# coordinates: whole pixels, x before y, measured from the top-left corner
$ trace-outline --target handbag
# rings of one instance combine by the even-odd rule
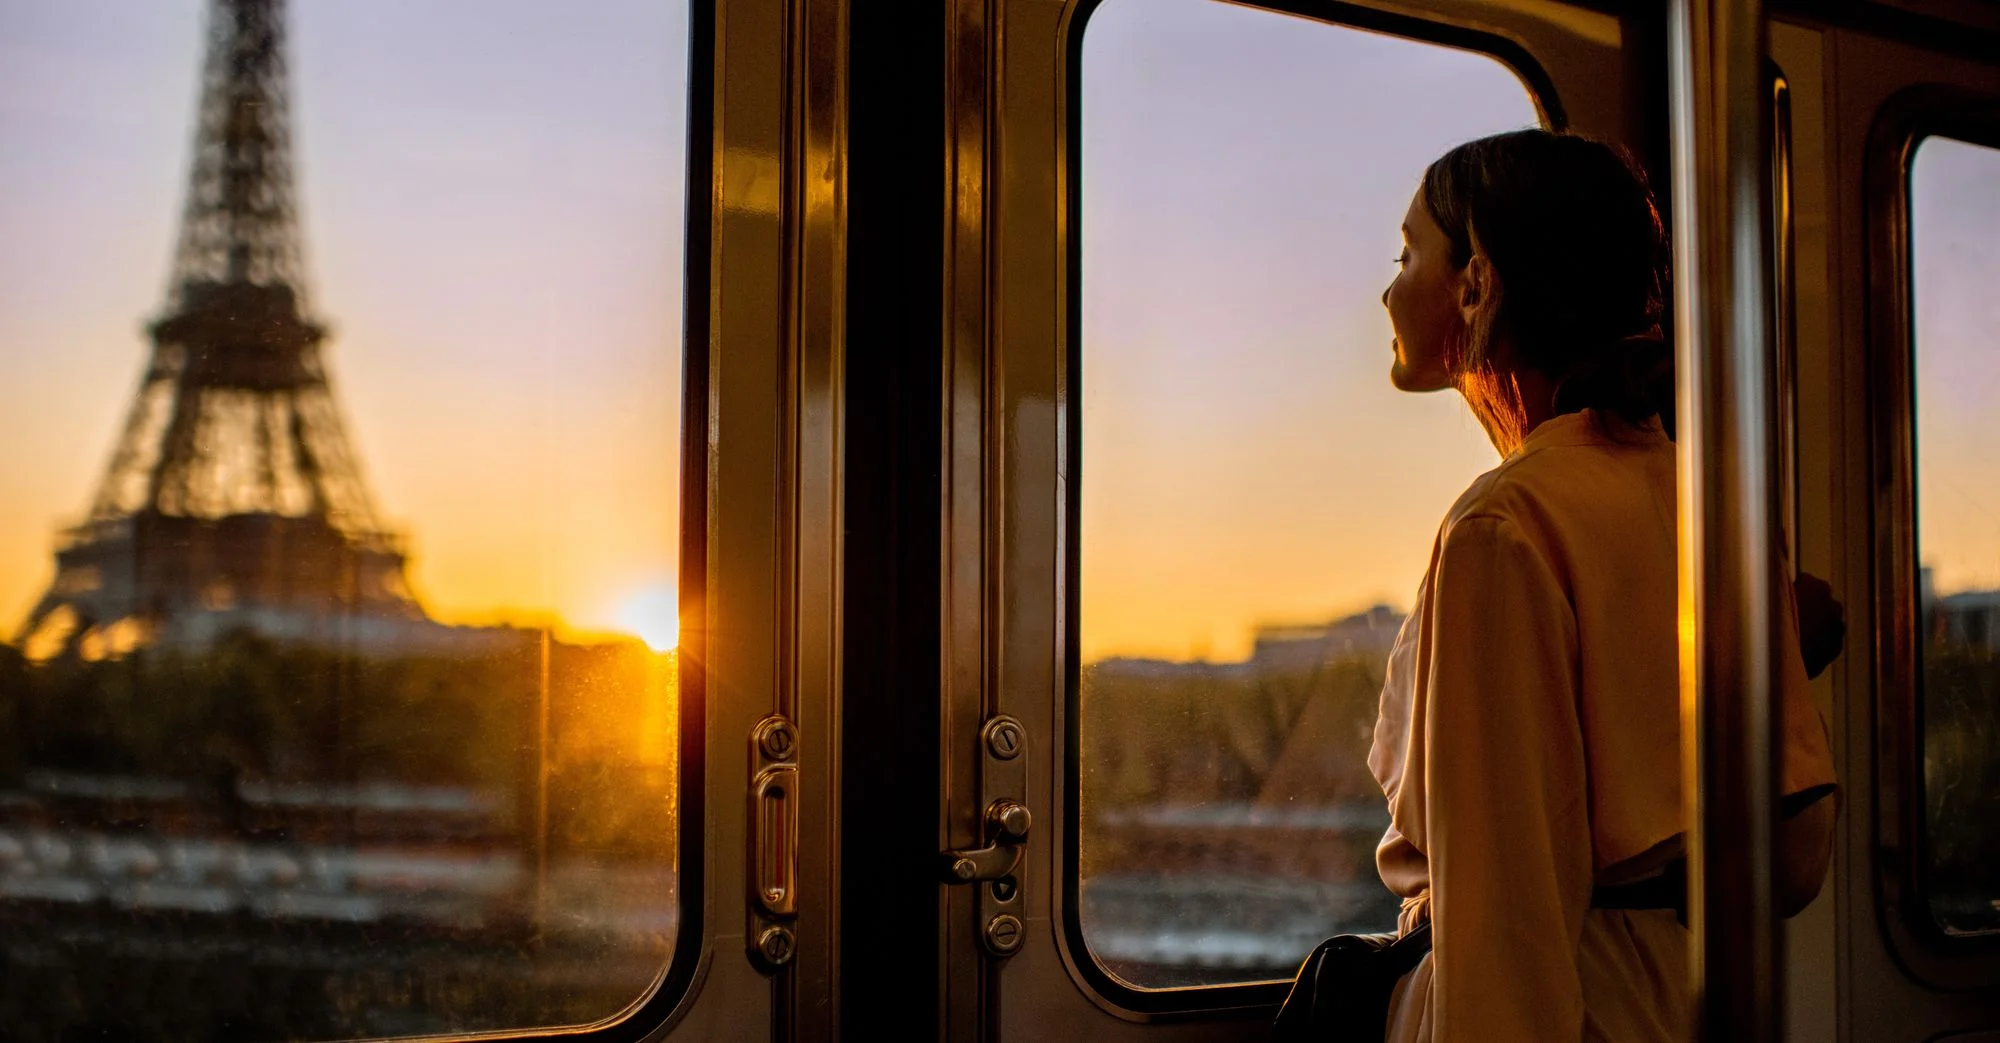
[[[1385,1039],[1389,1004],[1399,978],[1413,970],[1432,949],[1431,924],[1427,919],[1404,936],[1340,935],[1319,944],[1306,959],[1273,1024],[1272,1043],[1381,1043]],[[1594,888],[1590,907],[1602,909],[1672,909],[1686,923],[1686,863],[1676,858],[1655,877],[1632,884]]]
[[[1307,956],[1274,1022],[1271,1039],[1275,1043],[1380,1043],[1385,1038],[1389,1004],[1398,979],[1415,968],[1431,949],[1431,926],[1427,920],[1403,936],[1341,935],[1324,941]]]

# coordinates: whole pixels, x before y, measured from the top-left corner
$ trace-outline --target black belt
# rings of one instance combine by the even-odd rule
[[[1658,876],[1628,884],[1596,887],[1592,890],[1591,908],[1632,910],[1663,909],[1675,911],[1680,922],[1686,924],[1686,865],[1684,860],[1676,859],[1666,865]]]

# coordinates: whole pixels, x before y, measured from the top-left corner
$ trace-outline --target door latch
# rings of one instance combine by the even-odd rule
[[[938,866],[942,880],[949,885],[970,885],[971,896],[955,889],[949,906],[956,910],[970,904],[977,917],[977,935],[989,956],[1003,959],[1017,954],[1028,941],[1024,879],[1031,863],[1024,857],[1032,823],[1030,810],[1019,796],[1027,790],[1028,760],[1026,753],[1028,732],[1022,721],[1003,712],[987,718],[981,729],[981,752],[977,791],[987,803],[978,827],[981,846],[943,851]]]
[[[1032,817],[1027,807],[1018,801],[1002,797],[988,806],[984,819],[985,847],[949,850],[942,853],[941,862],[946,883],[961,884],[1003,880],[1013,875],[1022,858],[1023,851],[1032,823]]]

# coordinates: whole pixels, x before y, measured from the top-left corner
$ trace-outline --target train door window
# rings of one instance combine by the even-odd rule
[[[1387,822],[1382,795],[1366,764],[1386,654],[1423,572],[1437,523],[1469,480],[1497,462],[1490,443],[1455,395],[1399,395],[1388,383],[1392,336],[1380,297],[1396,270],[1400,224],[1425,166],[1455,143],[1538,123],[1537,103],[1513,68],[1489,54],[1210,0],[1109,0],[1092,12],[1081,47],[1079,157],[1078,523],[1075,651],[1078,779],[1076,908],[1082,937],[1099,965],[1127,987],[1155,989],[1288,978],[1311,946],[1335,932],[1393,929],[1398,902],[1377,879],[1372,854]]]
[[[2000,933],[2000,497],[2000,446],[1993,437],[1994,404],[2000,401],[2000,356],[1991,347],[2000,312],[1993,292],[2000,275],[2000,150],[1940,136],[1919,143],[1909,173],[1914,369],[1919,620],[1922,837],[1919,879],[1930,917],[1946,935]]]
[[[0,228],[0,489],[0,1033],[11,1039],[314,1040],[552,1028],[610,1020],[648,995],[666,967],[677,936],[677,513],[687,13],[684,3],[558,4],[415,2],[0,0]]]

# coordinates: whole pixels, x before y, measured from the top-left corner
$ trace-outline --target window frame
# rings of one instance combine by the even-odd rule
[[[1237,1018],[1274,1011],[1293,985],[1289,979],[1155,988],[1134,987],[1115,976],[1096,958],[1083,933],[1081,905],[1081,663],[1080,658],[1081,494],[1085,473],[1081,408],[1082,368],[1082,184],[1084,157],[1081,112],[1087,101],[1082,88],[1083,48],[1091,17],[1108,0],[1081,0],[1068,12],[1059,46],[1063,59],[1062,133],[1066,157],[1058,186],[1058,226],[1063,229],[1062,316],[1064,334],[1057,352],[1063,402],[1061,464],[1065,475],[1058,510],[1060,588],[1058,629],[1061,694],[1061,877],[1054,890],[1056,944],[1073,979],[1092,997],[1127,1019],[1145,1022]],[[1254,3],[1213,0],[1262,12],[1298,17],[1335,27],[1474,53],[1497,61],[1518,79],[1534,107],[1541,127],[1560,132],[1570,123],[1553,80],[1526,40],[1438,15],[1393,12],[1339,0],[1261,0]]]
[[[1917,516],[1915,277],[1911,216],[1913,163],[1922,142],[1937,136],[2000,150],[2000,98],[1959,87],[1933,84],[1909,88],[1891,97],[1878,112],[1868,135],[1863,183],[1867,328],[1870,365],[1872,576],[1876,650],[1874,673],[1876,835],[1874,839],[1877,900],[1887,922],[1890,943],[1919,979],[1951,988],[2000,980],[2000,930],[1971,935],[1948,935],[1931,916],[1924,855],[1926,839],[1921,744],[1924,721],[1919,639],[1920,603]]]

